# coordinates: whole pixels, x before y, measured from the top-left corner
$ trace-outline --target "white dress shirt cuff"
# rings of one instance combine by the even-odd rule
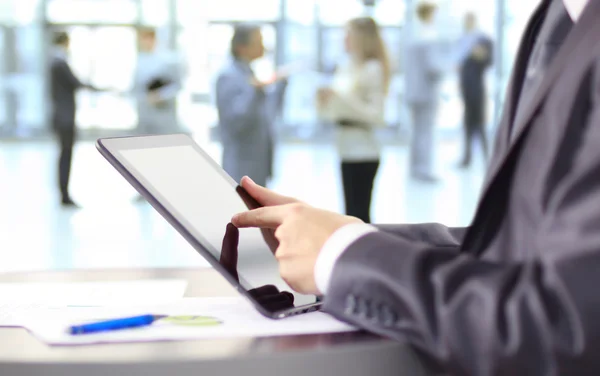
[[[315,282],[317,287],[322,294],[326,294],[329,286],[331,276],[336,262],[346,249],[353,243],[362,237],[370,233],[378,231],[377,228],[371,225],[360,223],[353,223],[342,227],[332,234],[323,246],[315,264]]]

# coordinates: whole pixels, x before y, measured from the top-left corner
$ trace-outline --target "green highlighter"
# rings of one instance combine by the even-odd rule
[[[188,326],[199,326],[204,327],[217,326],[222,324],[222,322],[216,318],[207,316],[168,316],[160,320],[163,322],[167,322],[175,325]]]

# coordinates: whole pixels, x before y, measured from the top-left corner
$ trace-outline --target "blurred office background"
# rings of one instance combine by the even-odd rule
[[[203,262],[149,206],[131,201],[135,193],[93,148],[96,137],[135,134],[138,115],[130,91],[138,51],[136,29],[143,25],[157,28],[160,47],[175,52],[183,65],[185,82],[176,102],[181,123],[219,161],[220,147],[214,131],[217,119],[212,97],[215,75],[229,56],[229,44],[235,22],[261,23],[268,54],[256,65],[257,75],[267,77],[281,64],[303,62],[312,69],[292,76],[277,130],[276,174],[271,187],[330,210],[343,211],[338,166],[329,128],[318,122],[314,104],[315,89],[324,81],[337,61],[343,56],[344,25],[349,18],[365,14],[373,16],[381,26],[394,64],[394,75],[385,115],[387,126],[379,135],[385,145],[374,194],[373,218],[375,222],[439,221],[451,225],[467,225],[473,214],[485,169],[482,159],[466,172],[454,168],[460,157],[463,112],[456,75],[449,75],[444,81],[436,129],[439,137],[436,167],[442,179],[438,185],[423,185],[409,180],[406,173],[409,120],[403,97],[403,47],[416,23],[415,0],[376,0],[372,6],[356,0],[0,0],[0,191],[0,270],[136,266],[203,266]],[[478,17],[480,28],[495,41],[494,63],[488,74],[488,131],[493,135],[521,32],[538,0],[439,0],[438,24],[447,39],[460,38],[465,13],[472,10]],[[71,36],[70,65],[79,79],[97,86],[114,88],[121,93],[79,91],[77,121],[80,130],[74,158],[71,189],[74,198],[83,206],[81,210],[66,210],[59,205],[55,179],[57,149],[48,121],[48,60],[51,34],[55,30],[66,30]]]

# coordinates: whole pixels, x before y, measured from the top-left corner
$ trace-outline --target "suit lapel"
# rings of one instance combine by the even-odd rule
[[[485,193],[495,179],[511,153],[514,152],[515,146],[529,127],[532,119],[552,85],[561,72],[563,67],[580,47],[585,41],[585,36],[590,32],[597,20],[600,10],[600,1],[590,1],[580,20],[577,22],[546,71],[540,83],[535,87],[530,96],[526,98],[527,102],[523,109],[523,114],[515,120],[515,111],[517,107],[517,103],[512,103],[509,112],[510,122],[514,122],[511,127],[503,127],[510,128],[509,135],[503,135],[509,139],[506,141],[508,146],[503,154],[495,163],[491,165],[484,191]],[[527,69],[527,58],[529,54],[523,50],[526,43],[521,46],[520,55],[518,59],[519,69]],[[513,93],[514,96],[518,99],[518,95]]]
[[[533,116],[541,104],[552,84],[562,70],[563,66],[573,57],[573,53],[581,44],[586,35],[597,20],[598,10],[598,1],[592,1],[588,4],[588,8],[584,13],[582,18],[576,23],[557,53],[540,83],[534,90],[531,96],[527,100],[523,109],[523,115],[516,119],[513,128],[513,136],[509,148],[512,148],[530,123]]]
[[[508,205],[509,190],[513,172],[517,165],[518,152],[525,134],[531,126],[532,120],[546,96],[553,83],[560,74],[565,64],[571,59],[577,63],[572,69],[583,69],[583,64],[589,64],[592,51],[595,51],[600,43],[600,39],[596,38],[591,34],[600,32],[600,22],[596,21],[600,14],[600,0],[594,0],[589,3],[583,15],[569,35],[548,68],[544,77],[533,95],[528,107],[523,109],[524,115],[513,126],[514,136],[509,140],[504,141],[508,145],[505,152],[501,152],[491,169],[472,224],[465,237],[462,247],[463,251],[479,253],[485,249],[493,237],[504,216],[504,211]],[[505,113],[505,121],[509,121],[514,115],[515,102]],[[524,53],[522,49],[519,53]],[[515,85],[516,81],[511,84]]]
[[[487,187],[499,166],[503,161],[507,153],[512,128],[517,107],[520,97],[526,71],[531,51],[541,24],[552,0],[544,0],[535,11],[523,34],[517,56],[506,93],[508,97],[505,101],[504,108],[500,119],[496,137],[495,153],[497,156],[491,160],[483,187]]]

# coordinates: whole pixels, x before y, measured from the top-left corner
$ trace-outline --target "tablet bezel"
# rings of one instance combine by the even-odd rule
[[[150,204],[160,214],[173,226],[196,251],[210,263],[212,267],[220,273],[232,286],[252,303],[261,314],[272,319],[279,319],[320,309],[321,304],[315,295],[315,303],[273,312],[262,306],[246,289],[242,284],[250,285],[240,276],[241,283],[231,275],[202,243],[203,239],[199,239],[187,229],[185,225],[171,211],[161,204],[159,200],[146,189],[143,182],[139,181],[129,170],[128,163],[121,160],[117,153],[122,150],[132,150],[179,146],[190,146],[197,152],[229,183],[234,190],[245,190],[233,179],[187,134],[170,134],[168,135],[154,135],[101,138],[97,140],[96,147],[101,154]],[[255,207],[261,206],[257,201],[252,200]],[[265,242],[265,247],[269,246]],[[250,198],[248,194],[246,199]]]

